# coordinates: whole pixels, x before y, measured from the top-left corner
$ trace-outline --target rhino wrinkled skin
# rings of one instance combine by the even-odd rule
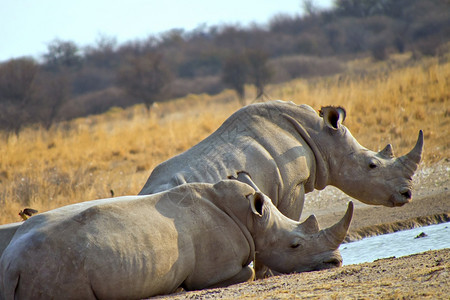
[[[245,172],[262,192],[271,198],[276,207],[285,215],[298,221],[303,208],[305,193],[331,185],[335,186],[350,196],[367,204],[390,206],[401,206],[410,201],[412,197],[411,189],[412,177],[420,161],[423,144],[423,134],[420,130],[416,145],[412,151],[406,155],[398,158],[394,157],[392,146],[388,144],[381,152],[373,152],[360,145],[342,123],[346,114],[342,107],[323,107],[319,114],[307,105],[299,105],[281,100],[249,105],[237,111],[230,117],[211,135],[187,151],[160,164],[153,171],[139,194],[153,194],[187,182],[206,182],[213,183],[226,178],[236,177],[239,172]]]
[[[337,249],[347,233],[354,207],[351,201],[344,217],[330,228],[320,230],[316,218],[312,216],[302,223],[287,218],[279,212],[268,197],[244,183],[234,180],[225,180],[213,185],[205,183],[186,184],[154,195],[121,197],[84,202],[63,207],[29,218],[17,231],[0,259],[0,298],[7,300],[18,299],[136,299],[173,292],[180,286],[188,290],[228,285],[253,279],[254,272],[248,265],[255,257],[274,270],[285,273],[315,270],[339,266],[341,258]]]

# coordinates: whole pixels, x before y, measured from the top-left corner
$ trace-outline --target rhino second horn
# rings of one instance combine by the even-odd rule
[[[384,149],[379,152],[381,156],[385,157],[386,158],[393,158],[394,156],[394,154],[393,149],[391,144],[388,144]]]
[[[305,233],[310,234],[314,234],[319,232],[320,230],[319,224],[315,215],[310,215],[302,224],[301,222],[300,226]]]
[[[423,147],[424,142],[423,139],[423,132],[424,131],[420,130],[416,144],[412,150],[407,154],[399,158],[400,161],[406,166],[408,170],[411,174],[410,173],[411,177],[417,169],[419,163],[420,163]]]
[[[332,250],[337,249],[344,240],[347,234],[352,219],[354,207],[352,200],[348,204],[347,210],[345,214],[341,220],[337,223],[330,227],[323,230],[323,234],[328,248]]]

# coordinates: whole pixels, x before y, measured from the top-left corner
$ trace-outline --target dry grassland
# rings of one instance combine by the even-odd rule
[[[232,91],[226,91],[216,96],[194,95],[166,103],[162,103],[149,114],[140,105],[125,109],[113,109],[102,115],[83,118],[60,124],[47,131],[40,128],[27,128],[17,136],[3,133],[0,137],[0,224],[19,221],[18,211],[27,206],[35,208],[42,212],[67,204],[111,196],[111,189],[115,196],[137,194],[153,168],[161,162],[187,149],[209,135],[231,114],[240,107]],[[347,109],[346,125],[361,144],[373,150],[378,150],[391,142],[397,155],[401,155],[410,150],[416,141],[419,129],[423,129],[425,134],[425,147],[424,162],[429,165],[449,156],[450,100],[450,62],[438,63],[437,59],[428,59],[402,68],[396,65],[406,58],[400,56],[376,65],[365,60],[349,63],[349,71],[344,75],[306,81],[301,79],[268,88],[268,94],[273,98],[308,104],[317,110],[323,105],[341,105]],[[247,95],[253,95],[253,90],[249,86]]]

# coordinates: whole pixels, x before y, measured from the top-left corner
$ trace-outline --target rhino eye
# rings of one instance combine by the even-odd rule
[[[299,247],[300,245],[300,243],[295,243],[291,245],[292,246],[290,247],[294,249]]]
[[[369,164],[369,168],[372,169],[373,169],[377,168],[377,164],[376,164],[372,162],[372,163]]]

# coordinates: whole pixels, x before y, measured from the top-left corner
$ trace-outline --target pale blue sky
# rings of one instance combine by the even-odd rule
[[[265,24],[276,14],[283,13],[292,15],[301,13],[301,0],[231,0],[221,1],[211,0],[207,1],[203,0],[129,0],[123,1],[109,0],[0,0],[0,61],[23,56],[31,56],[38,58],[46,52],[48,43],[56,39],[73,41],[80,47],[94,44],[100,35],[105,35],[109,37],[116,37],[119,43],[140,39],[175,28],[182,28],[186,30],[192,30],[202,24],[210,25],[235,24],[247,25],[253,22],[260,24]],[[330,7],[333,0],[314,0],[317,7]]]

